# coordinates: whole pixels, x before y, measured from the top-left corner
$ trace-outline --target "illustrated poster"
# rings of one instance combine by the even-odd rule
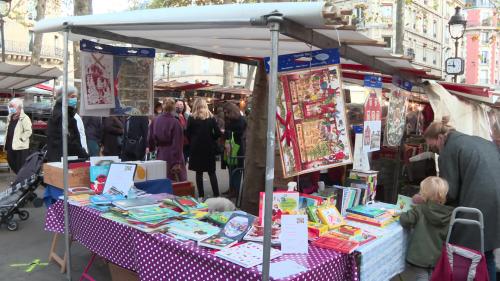
[[[402,90],[395,90],[390,94],[389,101],[389,105],[387,118],[386,123],[385,144],[392,147],[399,146],[404,133],[405,128],[406,114],[406,103],[407,99]]]
[[[82,73],[87,78],[82,80],[82,100],[80,108],[81,115],[96,116],[125,115],[148,115],[152,114],[153,93],[153,74],[155,50],[150,48],[136,48],[116,47],[85,40],[81,40],[80,44],[82,67]]]
[[[369,93],[364,106],[364,115],[363,138],[363,152],[369,152],[376,151],[380,150],[381,134],[381,118],[382,110],[376,89],[369,89]]]
[[[311,56],[311,53],[287,55],[279,57],[279,70],[291,70],[279,74],[279,91],[277,99],[277,132],[279,140],[284,177],[290,177],[311,172],[352,163],[352,153],[347,130],[344,100],[340,77],[340,70],[338,64],[338,49],[327,49],[313,52],[312,62],[305,65],[314,66],[314,62],[321,66],[299,70],[293,68],[294,60],[303,63],[300,58]]]
[[[113,56],[108,54],[104,54],[89,52],[81,52],[81,61],[84,80],[82,84],[82,97],[83,106],[89,110],[98,109],[109,109],[114,107],[113,67]]]

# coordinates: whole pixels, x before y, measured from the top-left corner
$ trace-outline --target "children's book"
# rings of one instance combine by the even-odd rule
[[[362,233],[362,229],[353,226],[347,225],[341,225],[338,230],[342,233],[344,233],[350,235],[358,235]]]
[[[209,215],[209,212],[195,210],[191,210],[193,211],[184,212],[180,214],[182,218],[190,219],[194,219],[201,220],[205,218]]]
[[[329,229],[327,225],[324,224],[311,222],[309,220],[308,225],[308,237],[311,239],[317,238],[327,233]]]
[[[280,224],[281,216],[284,214],[297,214],[299,209],[299,193],[297,192],[279,191],[281,192],[273,192],[272,209],[272,221]],[[260,192],[259,213],[259,224],[263,225],[264,212],[265,192]]]
[[[164,205],[165,204],[177,207],[181,209],[184,212],[195,210],[205,211],[208,207],[209,206],[204,203],[200,202],[194,198],[189,196],[182,196],[184,197],[168,198],[163,201]]]
[[[378,208],[376,208],[370,205],[358,205],[358,206],[351,208],[347,209],[347,212],[364,216],[372,218],[375,218],[382,215],[386,213],[386,211]]]
[[[225,248],[215,254],[218,257],[247,268],[249,268],[261,264],[263,261],[263,245],[259,243],[248,242],[243,244],[228,248]],[[271,248],[270,258],[271,260],[278,257],[282,255],[281,251]]]
[[[403,212],[409,211],[413,206],[412,198],[407,196],[401,195],[399,193],[397,203],[396,202],[397,209],[398,211]]]
[[[317,214],[317,211],[318,207],[316,206],[308,206],[306,210],[308,217],[309,221],[316,223],[320,223],[321,221]]]
[[[255,217],[249,214],[244,214],[234,213],[229,219],[219,234],[219,236],[224,236],[232,239],[238,241],[240,241],[251,228],[255,219]]]
[[[141,208],[153,206],[157,206],[159,204],[158,201],[153,198],[148,197],[150,196],[144,196],[146,197],[141,197],[129,199],[115,201],[114,200],[113,205],[124,210],[129,210],[137,208]]]
[[[335,206],[323,206],[318,208],[317,212],[320,219],[322,223],[328,225],[329,229],[333,229],[338,227],[344,224],[345,223],[343,218],[336,208]]]
[[[156,206],[147,206],[149,207],[136,208],[129,210],[128,215],[132,218],[143,222],[147,222],[160,220],[170,218],[177,217],[181,215],[179,213],[168,208],[163,208]]]
[[[254,222],[254,223],[243,239],[244,240],[248,241],[263,242],[264,230],[264,226],[260,226],[259,224]],[[280,244],[280,239],[281,229],[279,225],[273,223],[272,227],[271,238],[271,244],[276,245]]]
[[[313,195],[300,193],[299,196],[299,209],[304,209],[308,207],[309,206],[318,206],[322,204],[323,200],[323,198],[319,196],[315,196]]]
[[[220,250],[226,248],[226,247],[230,247],[238,242],[239,241],[217,234],[210,237],[200,241],[198,243],[199,246]]]
[[[218,233],[219,233],[220,229],[208,223],[193,219],[189,219],[183,220],[174,221],[167,223],[168,227],[168,232],[178,235],[180,235],[192,240],[199,241],[203,240]]]
[[[384,227],[390,224],[396,220],[396,218],[394,217],[389,213],[384,214],[376,218],[372,218],[361,215],[350,213],[346,216],[346,220],[351,220],[368,224],[380,227]]]
[[[207,215],[206,219],[210,222],[215,224],[219,226],[224,226],[227,222],[233,213],[232,211],[228,211],[224,212],[215,212],[208,215]]]
[[[115,201],[122,200],[123,200],[126,198],[122,195],[115,195],[107,194],[103,194],[101,195],[96,195],[90,196],[90,202],[93,204],[99,205],[102,204],[106,204],[104,205],[110,204]]]
[[[321,237],[316,240],[312,242],[312,245],[322,248],[332,249],[339,252],[348,254],[353,253],[355,249],[359,247],[359,243],[358,242],[341,239],[340,238],[324,236],[325,237]]]

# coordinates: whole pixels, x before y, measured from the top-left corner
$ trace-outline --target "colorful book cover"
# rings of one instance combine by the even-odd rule
[[[167,223],[168,227],[168,231],[174,234],[183,236],[192,240],[199,241],[203,240],[220,232],[220,229],[208,223],[193,219],[188,219],[186,220],[182,220],[174,221]]]
[[[250,229],[246,234],[243,239],[244,240],[248,241],[263,242],[264,230],[264,226],[260,226],[259,224],[254,222],[254,223]],[[271,239],[271,243],[274,245],[280,244],[280,239],[281,229],[279,225],[275,224],[272,225]]]
[[[206,218],[209,214],[209,212],[204,211],[192,210],[191,211],[185,212],[184,212],[180,214],[182,218],[190,219],[194,219],[201,220]]]
[[[408,211],[413,208],[413,203],[412,198],[407,196],[401,195],[399,193],[398,198],[396,205],[399,211],[404,212]]]
[[[232,211],[227,211],[225,212],[217,212],[211,213],[206,217],[208,221],[213,223],[219,226],[224,226],[227,222],[233,213]]]
[[[259,243],[249,242],[232,247],[225,248],[215,254],[218,257],[247,268],[249,268],[261,264],[263,261],[263,245]],[[271,248],[270,258],[271,260],[278,257],[282,255],[281,251]]]
[[[122,200],[123,200],[126,198],[122,195],[115,195],[107,194],[104,194],[100,195],[96,195],[90,196],[90,202],[93,204],[98,204],[96,205],[103,204],[110,204],[115,201]]]
[[[209,248],[216,249],[220,250],[224,248],[229,247],[237,243],[239,241],[217,234],[215,235],[205,239],[198,242],[198,245],[201,246]]]
[[[312,245],[322,248],[332,249],[339,252],[343,253],[350,254],[356,249],[359,247],[359,243],[354,241],[346,240],[334,237],[331,237],[323,236],[312,242]]]
[[[148,196],[144,197],[141,197],[122,200],[114,201],[113,204],[117,207],[122,209],[127,210],[138,208],[142,208],[152,206],[156,206],[159,204],[158,201],[153,198],[151,198]]]
[[[308,237],[311,239],[319,237],[327,233],[329,229],[328,230],[328,226],[320,223],[308,222]]]
[[[342,233],[343,233],[350,235],[358,235],[362,233],[362,230],[359,228],[352,226],[347,225],[343,225],[339,227],[339,231]]]
[[[242,239],[252,226],[255,219],[255,217],[251,215],[247,214],[243,214],[235,213],[229,219],[219,234],[219,236],[225,236],[234,240],[239,241]]]
[[[137,208],[129,210],[129,214],[128,215],[132,218],[141,221],[152,221],[181,216],[180,215],[179,213],[168,208],[163,208],[156,206],[151,206],[147,207]]]
[[[316,223],[320,223],[321,221],[317,214],[317,211],[318,207],[316,206],[308,206],[306,210],[308,217],[309,221]]]
[[[319,207],[317,211],[319,217],[321,221],[322,222],[327,225],[331,229],[337,228],[338,227],[345,223],[343,218],[336,208],[335,206],[322,206],[324,207]]]
[[[396,220],[392,215],[388,213],[380,216],[376,218],[372,218],[361,215],[349,213],[346,217],[346,219],[360,222],[380,227],[384,227],[388,225]]]
[[[315,196],[313,195],[300,193],[299,196],[299,209],[304,209],[310,206],[318,206],[322,204],[323,200],[324,199],[319,196]]]
[[[273,192],[272,211],[272,221],[280,224],[281,216],[285,214],[297,214],[299,209],[299,192],[292,192],[284,191],[282,192]],[[260,192],[259,213],[259,221],[260,225],[263,225],[264,212],[265,192]]]
[[[373,207],[369,205],[358,205],[358,206],[347,209],[347,212],[356,214],[372,218],[375,218],[382,215],[386,213],[386,211]]]

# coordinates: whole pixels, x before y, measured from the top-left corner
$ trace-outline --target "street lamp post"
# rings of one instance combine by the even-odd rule
[[[459,41],[464,35],[466,28],[467,22],[461,13],[461,7],[456,6],[458,7],[455,8],[455,13],[450,19],[448,23],[449,31],[451,38],[455,40],[455,58],[458,58],[458,51]],[[458,74],[454,74],[454,82],[456,83]]]
[[[10,12],[11,6],[11,0],[0,0],[0,26],[1,44],[2,58],[2,62],[5,62],[5,50],[4,21],[3,17],[7,17]]]

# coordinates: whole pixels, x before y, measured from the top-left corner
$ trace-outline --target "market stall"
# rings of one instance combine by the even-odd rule
[[[35,32],[48,32],[63,31],[65,35],[65,46],[67,50],[69,38],[79,39],[83,37],[97,38],[174,51],[251,64],[258,64],[260,59],[268,57],[269,83],[260,86],[259,91],[254,90],[255,102],[267,100],[267,107],[263,106],[256,109],[253,114],[262,116],[248,130],[256,127],[267,128],[267,132],[256,133],[247,140],[249,149],[253,152],[246,160],[246,166],[249,170],[245,179],[253,180],[253,186],[245,188],[246,202],[254,208],[258,205],[260,191],[265,180],[265,200],[260,202],[264,208],[261,217],[264,234],[263,263],[262,280],[269,280],[271,251],[272,215],[275,133],[278,90],[278,55],[299,53],[307,60],[307,55],[322,49],[333,48],[338,56],[368,65],[378,71],[391,75],[399,75],[400,84],[418,80],[425,74],[424,70],[414,68],[407,58],[392,55],[376,42],[352,30],[342,28],[345,23],[344,14],[334,6],[320,2],[313,3],[270,3],[193,7],[136,11],[103,15],[87,16],[45,20],[36,24]],[[348,163],[352,161],[346,152],[350,149],[344,132],[334,132],[345,136],[342,144],[332,147],[338,154],[327,162],[334,166]],[[65,205],[66,246],[69,252],[70,214],[67,203]],[[323,151],[310,161],[311,167],[294,165],[304,171],[311,171],[315,161],[320,161]],[[68,202],[68,175],[64,173],[65,202]],[[340,99],[336,96],[337,102],[325,101],[326,111],[340,103]],[[64,140],[63,150],[64,154],[63,167],[67,172],[67,153]],[[287,134],[287,116],[280,113]],[[66,56],[64,85],[67,86],[67,58]],[[330,85],[331,94],[338,95],[338,89]],[[267,136],[267,144],[258,148],[264,136]],[[63,106],[67,106],[65,95],[63,95]],[[271,34],[271,44],[269,47],[269,30]],[[372,181],[368,184],[372,187],[377,184]],[[338,83],[338,70],[334,79]],[[342,118],[338,118],[337,126]],[[351,258],[346,255],[344,259]]]

